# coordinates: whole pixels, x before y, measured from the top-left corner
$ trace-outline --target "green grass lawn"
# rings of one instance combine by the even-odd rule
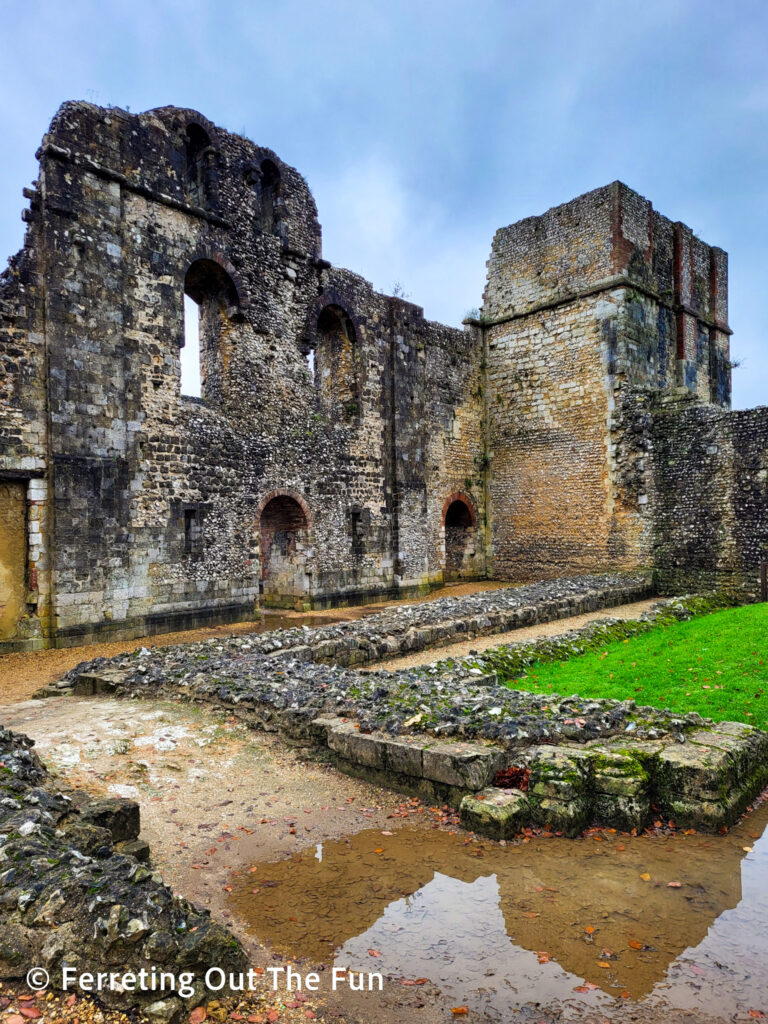
[[[636,700],[638,705],[652,705],[680,712],[695,711],[714,720],[736,720],[768,728],[768,604],[756,604],[722,611],[656,629],[563,662],[533,663],[522,678],[507,682],[510,687],[544,693]]]

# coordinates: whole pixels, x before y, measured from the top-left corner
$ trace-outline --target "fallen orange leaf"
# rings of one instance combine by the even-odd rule
[[[591,935],[596,931],[595,927],[591,926],[586,926],[585,930],[587,934]]]
[[[451,1008],[452,1014],[457,1015],[464,1015],[468,1014],[468,1006],[461,1006],[459,1007],[455,1007]]]
[[[629,946],[634,949],[639,950],[643,949],[643,945],[640,941],[634,940],[629,940]]]
[[[650,881],[652,876],[648,873],[642,873],[640,876],[641,879],[645,881]]]

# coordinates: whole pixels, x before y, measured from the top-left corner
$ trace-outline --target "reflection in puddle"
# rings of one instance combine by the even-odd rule
[[[374,968],[393,978],[427,978],[438,987],[451,1005],[461,1003],[488,1020],[500,1020],[532,1001],[574,1018],[585,1003],[599,1007],[659,1002],[677,1009],[700,1009],[720,1018],[751,1009],[768,1013],[768,835],[761,837],[768,822],[768,807],[763,807],[727,836],[679,835],[668,838],[634,838],[609,833],[573,841],[541,838],[506,848],[487,841],[466,842],[467,834],[404,828],[389,836],[375,829],[308,849],[290,859],[267,864],[236,878],[233,907],[255,936],[282,954],[366,971]]]

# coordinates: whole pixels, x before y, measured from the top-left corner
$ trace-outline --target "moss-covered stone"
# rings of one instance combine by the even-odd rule
[[[476,795],[464,797],[459,809],[461,823],[463,827],[495,839],[510,839],[531,823],[531,807],[524,793],[518,790],[506,790],[490,787]]]
[[[590,823],[591,815],[591,801],[585,797],[564,801],[548,798],[530,800],[532,821],[537,825],[544,827],[550,827],[553,831],[562,833],[565,837],[573,837],[577,835]]]

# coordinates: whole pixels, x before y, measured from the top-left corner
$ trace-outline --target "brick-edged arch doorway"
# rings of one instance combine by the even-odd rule
[[[459,491],[450,495],[444,503],[443,512],[444,543],[445,549],[444,580],[448,581],[471,577],[475,574],[476,534],[476,515],[473,500],[467,495]]]
[[[271,492],[260,503],[257,518],[260,541],[261,578],[260,587],[263,604],[268,607],[287,607],[301,609],[309,603],[311,588],[311,574],[307,566],[311,517],[309,509],[303,498],[294,492]]]

